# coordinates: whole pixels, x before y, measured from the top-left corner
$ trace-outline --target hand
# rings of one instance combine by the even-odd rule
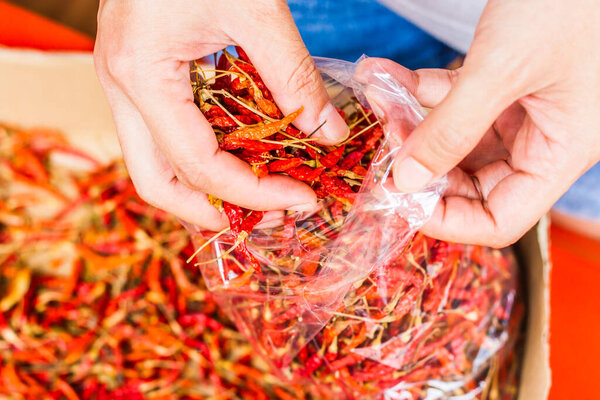
[[[405,84],[423,105],[434,109],[407,139],[394,164],[394,181],[400,190],[413,192],[448,173],[450,186],[431,219],[422,230],[427,234],[443,240],[505,247],[517,240],[539,220],[578,177],[600,160],[600,9],[594,0],[553,1],[491,0],[485,8],[463,67],[459,71],[429,70],[409,71],[388,60],[366,59],[357,72],[370,70],[377,64]],[[376,104],[389,113],[390,104]]]
[[[101,2],[98,18],[99,26],[94,56],[97,72],[111,106],[125,160],[132,179],[141,197],[147,201],[203,228],[217,230],[227,225],[226,218],[208,203],[206,192],[246,208],[259,210],[310,209],[316,202],[316,196],[309,187],[289,177],[274,176],[258,179],[247,164],[227,152],[221,151],[211,127],[194,104],[190,80],[189,62],[211,54],[232,44],[238,44],[244,48],[271,90],[277,103],[286,115],[304,105],[304,111],[294,124],[299,128],[310,133],[323,122],[327,121],[317,134],[325,144],[345,139],[349,129],[329,101],[319,74],[301,39],[284,0],[182,0],[178,1],[106,0]]]

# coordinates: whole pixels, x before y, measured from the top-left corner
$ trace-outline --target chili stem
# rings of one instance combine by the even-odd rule
[[[364,128],[363,129],[340,144],[340,146],[346,144],[350,142],[356,138],[369,130],[375,126],[379,124],[379,121],[375,121],[375,122]]]
[[[228,227],[214,235],[195,251],[186,261],[186,263],[190,263],[200,252],[215,240],[227,232],[232,228]]]
[[[269,122],[273,122],[277,121],[277,120],[270,117],[258,110],[250,106],[224,90],[213,90],[207,89],[209,90],[213,93],[216,94],[220,94],[225,96],[235,101],[242,106],[256,114],[269,121]]]
[[[200,262],[193,265],[198,266],[209,264],[220,260],[226,257],[227,256],[243,243],[243,242],[248,235],[243,233],[245,233],[246,232],[241,232],[236,241],[234,246],[233,246],[221,255],[218,257],[207,261],[201,262]]]
[[[226,112],[227,115],[233,120],[241,127],[247,127],[248,125],[241,122],[230,113],[207,89],[201,89],[201,91],[206,93],[216,105]]]
[[[285,132],[280,130],[279,133],[291,139],[295,139],[300,141],[307,146],[319,153],[322,154],[322,150],[317,147],[312,145],[307,142],[311,141],[315,141],[318,139],[309,138],[309,137],[302,139],[298,139],[291,135]]]

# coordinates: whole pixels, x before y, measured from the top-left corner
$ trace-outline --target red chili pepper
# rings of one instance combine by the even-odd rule
[[[204,111],[203,112],[204,116],[208,119],[216,117],[223,117],[227,116],[227,113],[220,107],[216,105],[211,105]],[[233,102],[236,104],[238,103]]]
[[[278,387],[274,387],[274,392],[278,399],[283,400],[298,400],[298,398],[290,394],[283,389]]]
[[[297,158],[287,158],[289,159],[277,160],[269,163],[268,168],[269,172],[285,172],[290,169],[297,167],[303,164],[304,160]]]
[[[302,107],[294,112],[293,112],[282,119],[277,121],[265,123],[257,125],[240,128],[225,137],[225,141],[229,141],[235,139],[243,139],[258,140],[266,138],[274,134],[283,129],[296,119],[303,111],[303,107]]]
[[[188,337],[184,339],[184,343],[188,346],[193,348],[199,351],[201,355],[205,358],[210,362],[212,362],[212,359],[210,354],[210,350],[207,344],[199,340],[193,339]]]
[[[315,353],[307,360],[305,364],[305,368],[304,372],[308,375],[312,374],[315,371],[322,365],[323,361],[323,360],[319,355],[318,353]]]
[[[255,175],[260,178],[263,178],[269,175],[269,170],[266,164],[252,164],[252,170]]]
[[[220,148],[224,150],[233,150],[241,148],[248,152],[261,153],[269,152],[275,150],[284,148],[282,144],[270,143],[265,143],[257,140],[243,139],[231,139],[220,143]]]
[[[271,93],[266,86],[264,82],[256,70],[254,66],[249,63],[235,63],[237,64],[229,69],[234,72],[238,72],[238,68],[243,71],[247,73],[252,79],[258,88],[261,92],[262,96],[269,100],[274,101]],[[256,97],[257,93],[252,96]]]
[[[364,152],[360,151],[353,151],[344,157],[344,158],[340,164],[340,168],[346,170],[350,170],[356,165],[357,165],[364,156]]]
[[[228,76],[221,76],[214,81],[213,88],[216,90],[220,90],[222,89],[227,90],[230,88],[230,84],[231,80]],[[229,70],[230,64],[225,54],[221,54],[217,63],[216,68],[217,70],[224,71]]]
[[[256,225],[261,221],[264,215],[265,214],[261,211],[250,211],[245,217],[243,221],[242,222],[241,227],[242,231],[244,231],[248,233],[250,233],[254,227]]]
[[[213,127],[222,128],[238,127],[240,125],[236,121],[229,116],[216,116],[207,118],[208,121]],[[249,115],[234,115],[235,118],[240,122],[244,124],[254,124],[257,122],[256,119]]]
[[[110,392],[110,399],[115,400],[144,400],[144,397],[139,388],[139,383],[131,383],[127,385],[120,388],[114,390]]]
[[[325,189],[329,194],[341,197],[354,193],[351,188],[347,183],[340,179],[336,177],[332,177],[328,175],[324,174],[321,177],[321,181]]]
[[[316,224],[326,236],[333,240],[337,237],[337,232],[329,226],[330,225],[325,222],[319,215],[315,215],[313,218],[315,219]]]
[[[367,169],[359,165],[355,165],[352,169],[352,173],[353,172],[358,175],[363,177],[367,175]]]
[[[266,322],[272,325],[282,324],[301,315],[304,310],[300,305],[294,305],[280,314],[270,320]]]
[[[202,313],[196,313],[194,314],[189,314],[181,316],[178,321],[181,325],[185,327],[193,325],[202,328],[207,327],[212,330],[217,332],[223,330],[223,325],[217,321]]]
[[[328,366],[331,371],[335,371],[340,369],[346,367],[350,366],[359,362],[364,358],[354,353],[350,353],[350,354],[331,362]]]
[[[309,167],[305,165],[300,165],[300,166],[286,170],[287,174],[296,179],[307,182],[314,182],[318,180],[321,176],[325,168],[321,167],[314,169]]]
[[[292,125],[288,125],[284,130],[288,135],[298,138],[304,138],[305,135],[299,130],[293,126]],[[313,159],[315,158],[317,157],[313,157]]]
[[[239,46],[235,46],[235,49],[238,55],[238,58],[248,63],[252,63],[251,62],[246,52]]]
[[[323,157],[319,159],[322,165],[328,168],[332,168],[333,167],[338,163],[342,156],[344,152],[345,148],[345,146],[339,146],[334,150],[329,153]]]
[[[234,235],[236,239],[236,243],[238,251],[243,254],[245,258],[249,261],[254,269],[258,271],[261,269],[260,264],[256,259],[249,251],[246,246],[245,239],[240,236],[243,232],[247,235],[250,231],[243,229],[249,227],[251,231],[253,226],[252,221],[255,224],[262,219],[262,213],[258,211],[248,224],[244,225],[244,212],[241,207],[232,204],[227,202],[223,202],[223,209],[229,220],[231,231]]]
[[[230,226],[232,233],[237,234],[241,233],[242,229],[242,224],[244,216],[244,213],[241,207],[232,204],[227,202],[223,202],[223,208],[225,213],[228,218]]]
[[[266,114],[270,117],[275,118],[280,118],[282,114],[273,101],[270,100],[263,97],[257,97],[259,98],[255,98],[255,100],[260,109]]]
[[[365,141],[364,144],[361,149],[364,153],[374,148],[383,135],[383,130],[380,126],[376,126],[371,130],[370,135]]]

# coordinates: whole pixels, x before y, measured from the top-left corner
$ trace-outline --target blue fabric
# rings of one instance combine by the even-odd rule
[[[303,39],[312,55],[354,61],[364,54],[369,56],[389,58],[411,69],[444,67],[459,54],[374,0],[288,0],[288,3]]]
[[[583,218],[600,220],[600,163],[594,166],[585,174],[570,188],[568,192],[561,197],[554,207],[559,211],[577,216]]]

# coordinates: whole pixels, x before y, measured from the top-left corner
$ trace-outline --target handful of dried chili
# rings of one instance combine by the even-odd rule
[[[258,176],[271,173],[284,174],[309,184],[320,200],[320,209],[309,216],[287,212],[278,227],[266,230],[253,229],[263,214],[212,198],[213,204],[228,216],[231,228],[216,235],[207,232],[198,250],[201,257],[198,263],[210,290],[219,298],[229,314],[242,313],[235,318],[248,321],[247,334],[261,337],[264,351],[284,366],[321,329],[354,283],[368,275],[369,270],[396,257],[432,212],[444,186],[442,181],[417,194],[402,194],[390,189],[392,155],[398,148],[402,131],[384,135],[384,128],[367,106],[360,103],[351,89],[343,89],[331,79],[325,84],[337,89],[334,101],[349,127],[349,139],[334,146],[322,146],[314,140],[311,132],[301,132],[292,125],[302,109],[285,116],[277,107],[272,96],[244,52],[238,48],[238,58],[224,50],[214,69],[206,70],[196,64],[192,72],[192,84],[197,104],[214,129],[221,147],[250,164]],[[404,89],[398,96],[407,102],[402,114],[407,128],[414,127],[422,118],[421,110],[408,92]],[[263,317],[288,308],[301,322],[282,316],[277,320],[286,321],[287,327],[268,328],[269,339],[262,337]],[[207,257],[200,251],[209,243],[214,253]],[[353,67],[350,62],[342,67]]]
[[[283,377],[310,385],[319,395],[337,398],[374,398],[433,399],[465,395],[469,398],[511,398],[506,373],[499,377],[500,366],[519,364],[506,362],[518,332],[523,309],[514,306],[517,270],[509,254],[481,247],[455,245],[413,235],[432,212],[444,186],[441,182],[415,195],[394,192],[390,174],[392,160],[402,138],[424,117],[419,106],[405,88],[381,71],[376,71],[369,90],[378,90],[397,104],[400,132],[387,132],[366,105],[360,102],[365,87],[352,80],[353,64],[329,59],[318,63],[327,75],[352,86],[354,91],[326,78],[332,97],[351,130],[349,139],[336,146],[322,147],[290,124],[297,113],[284,117],[245,53],[238,48],[238,58],[226,52],[215,63],[214,76],[196,65],[191,79],[198,105],[214,128],[222,148],[248,162],[259,177],[269,173],[283,173],[309,184],[321,200],[319,211],[307,216],[287,213],[279,227],[253,231],[257,216],[250,210],[229,211],[231,231],[197,236],[199,265],[210,290],[228,316]],[[226,209],[236,207],[213,199],[215,204]],[[236,227],[249,219],[246,231]]]

